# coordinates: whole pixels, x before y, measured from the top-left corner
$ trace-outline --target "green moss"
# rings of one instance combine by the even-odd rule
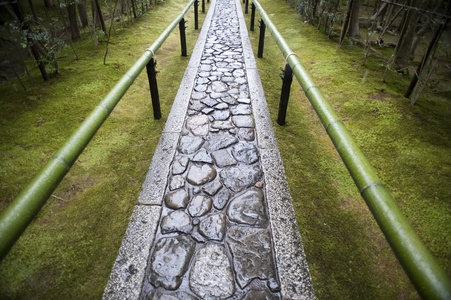
[[[375,57],[369,57],[365,66],[361,66],[362,48],[346,45],[339,49],[337,40],[330,40],[312,26],[304,23],[299,14],[284,1],[260,0],[261,4],[286,41],[312,75],[317,84],[343,121],[362,150],[394,195],[401,209],[422,239],[448,273],[451,274],[451,204],[450,139],[451,119],[448,99],[440,93],[424,92],[416,106],[412,107],[402,95],[407,87],[409,78],[390,73],[385,84],[380,82],[384,69],[384,61]],[[394,255],[356,188],[351,178],[304,93],[297,82],[293,84],[287,115],[287,124],[283,127],[275,125],[275,130],[289,184],[298,223],[310,268],[316,296],[320,299],[411,299],[419,297]],[[265,47],[262,59],[256,59],[274,125],[277,114],[281,85],[280,79],[275,73],[284,63],[284,58],[268,33],[265,39]],[[258,28],[250,36],[255,52],[257,48],[259,33]],[[449,77],[444,76],[442,86],[450,86]],[[250,14],[246,18],[249,25]],[[392,55],[385,50],[384,55]]]
[[[101,128],[36,218],[0,265],[0,298],[61,299],[100,299],[103,292],[151,160],[189,59],[180,55],[179,35],[177,27],[156,54],[160,97],[163,119],[158,121],[154,120],[146,72],[139,76]],[[106,65],[103,65],[105,42],[94,48],[89,35],[74,45],[81,60],[75,60],[71,51],[61,54],[61,75],[48,82],[40,82],[36,69],[33,74],[38,85],[25,91],[19,90],[14,82],[1,86],[0,137],[0,171],[2,182],[0,189],[2,210],[10,202],[74,131],[90,112],[186,5],[186,1],[173,0],[159,3],[147,14],[128,27],[119,30],[112,35]],[[188,21],[187,35],[188,53],[193,48],[199,32],[194,30],[193,8],[185,17]],[[199,13],[200,25],[206,15]]]

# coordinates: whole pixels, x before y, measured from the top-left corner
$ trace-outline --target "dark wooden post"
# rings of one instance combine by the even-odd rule
[[[181,46],[181,56],[186,57],[187,55],[186,37],[185,30],[185,21],[183,17],[179,23],[180,38]]]
[[[158,89],[156,77],[156,73],[157,73],[155,69],[156,63],[152,57],[149,62],[146,66],[146,70],[147,72],[150,89],[151,96],[152,100],[152,104],[154,113],[154,119],[157,120],[161,119],[161,111],[160,107]]]
[[[205,13],[205,0],[202,0],[202,13]]]
[[[256,8],[253,2],[251,5],[251,14],[250,27],[250,31],[254,31],[255,14],[255,13]]]
[[[259,38],[258,53],[257,57],[260,58],[262,58],[263,54],[264,42],[265,34],[265,30],[266,26],[263,20],[260,20],[260,34]]]
[[[199,5],[198,0],[196,0],[194,3],[194,7],[195,23],[195,30],[199,29],[198,28],[198,7]]]
[[[249,14],[248,13],[249,0],[245,0],[245,14]]]
[[[280,125],[285,125],[286,114],[287,110],[288,102],[290,94],[291,85],[293,77],[293,73],[291,68],[289,64],[288,63],[285,65],[285,69],[282,76],[281,77],[283,82],[280,100],[279,107],[277,122]]]

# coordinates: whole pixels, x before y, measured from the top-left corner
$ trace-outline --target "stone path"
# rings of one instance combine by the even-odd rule
[[[124,240],[104,294],[104,299],[314,299],[313,290],[281,162],[248,38],[239,2],[235,0],[217,0],[212,2],[200,36],[154,157]]]

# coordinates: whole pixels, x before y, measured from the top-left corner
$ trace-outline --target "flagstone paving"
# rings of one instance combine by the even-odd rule
[[[264,99],[260,86],[256,91],[252,84],[259,77],[245,67],[256,68],[245,54],[250,48],[247,36],[241,37],[245,31],[241,8],[236,0],[217,0],[212,2],[201,36],[199,57],[193,73],[188,69],[184,79],[193,78],[189,88],[179,90],[179,95],[186,98],[184,120],[169,121],[154,158],[104,295],[105,299],[314,299],[313,291],[280,158],[272,131],[267,131],[269,119],[266,108],[257,108]],[[180,119],[182,107],[174,107],[174,114]]]

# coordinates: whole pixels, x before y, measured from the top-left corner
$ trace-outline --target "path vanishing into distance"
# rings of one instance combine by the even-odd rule
[[[155,153],[104,294],[105,299],[314,299],[312,284],[295,217],[282,163],[244,20],[239,0],[213,0],[198,40]]]

